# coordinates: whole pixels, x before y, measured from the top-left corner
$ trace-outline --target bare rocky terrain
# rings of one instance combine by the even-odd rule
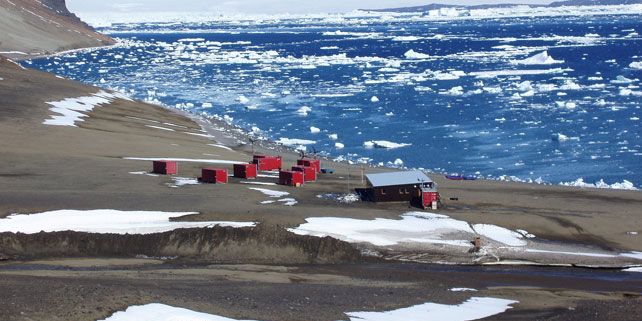
[[[110,37],[98,33],[68,10],[65,4],[65,0],[1,0],[0,6],[0,55],[19,59],[56,53],[62,51],[80,48],[102,46],[115,43]]]
[[[345,193],[362,184],[360,167],[323,160],[323,166],[337,169],[334,175],[322,175],[317,183],[298,188],[268,186],[272,190],[286,191],[299,202],[294,206],[261,203],[268,198],[241,179],[231,178],[228,185],[192,185],[173,187],[174,177],[144,175],[151,170],[151,162],[125,159],[131,157],[210,159],[245,162],[252,157],[246,137],[226,124],[199,119],[165,108],[121,98],[93,109],[76,127],[43,125],[54,113],[47,102],[91,95],[102,89],[22,67],[0,55],[0,220],[15,213],[30,214],[63,209],[88,210],[99,209],[198,212],[179,220],[258,222],[257,227],[188,229],[145,235],[94,234],[69,231],[28,234],[0,232],[0,320],[101,320],[134,304],[161,303],[241,319],[272,320],[345,320],[349,311],[385,311],[430,302],[458,305],[474,296],[502,298],[519,301],[509,311],[487,319],[502,320],[637,320],[642,313],[642,280],[639,273],[628,273],[615,269],[471,265],[496,261],[464,250],[457,252],[436,249],[393,247],[379,248],[332,239],[296,235],[287,231],[311,217],[338,217],[371,220],[376,218],[399,219],[400,214],[419,210],[406,204],[341,203],[317,196],[328,193]],[[642,230],[642,193],[635,191],[597,190],[491,181],[458,182],[434,174],[444,201],[443,214],[471,223],[493,224],[511,229],[527,229],[542,244],[567,244],[581,250],[619,252],[642,251],[642,243],[637,232]],[[0,0],[0,25],[0,51],[25,51],[32,55],[110,43],[111,39],[96,34],[64,8],[64,1]],[[543,254],[526,257],[508,255],[502,259],[581,265],[621,266],[633,262],[622,258],[573,258]],[[296,161],[297,154],[267,141],[256,145],[258,152],[280,153],[288,166]],[[179,162],[179,177],[196,178],[206,163]],[[407,261],[466,263],[462,266],[424,264]],[[455,287],[474,288],[475,292],[450,291]],[[368,172],[387,171],[381,168],[364,168]],[[259,178],[259,182],[272,183],[274,178]],[[213,165],[231,170],[231,165]]]

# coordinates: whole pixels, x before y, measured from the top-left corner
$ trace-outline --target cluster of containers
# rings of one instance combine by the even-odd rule
[[[290,170],[283,170],[283,161],[281,156],[254,155],[251,163],[245,164],[235,164],[233,168],[233,173],[235,178],[252,179],[257,178],[259,171],[279,171],[279,178],[278,183],[282,185],[298,187],[303,185],[307,182],[313,182],[317,180],[317,176],[321,171],[321,167],[320,160],[307,158],[299,159],[296,166],[292,166]],[[207,167],[202,169],[202,174],[198,181],[205,183],[222,184],[228,183],[228,171],[225,169]],[[163,161],[153,161],[153,172],[157,174],[166,175],[174,175],[178,173],[178,164],[174,161]]]

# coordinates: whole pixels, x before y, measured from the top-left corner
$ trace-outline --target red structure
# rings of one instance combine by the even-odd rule
[[[199,181],[206,183],[225,184],[228,182],[228,174],[227,170],[222,169],[210,168],[202,168],[202,176]]]
[[[298,187],[302,186],[304,183],[304,173],[302,172],[290,171],[280,171],[279,176],[279,184],[282,185]]]
[[[257,176],[257,165],[255,164],[235,164],[234,167],[234,177],[248,179],[255,179]]]
[[[153,164],[153,173],[157,174],[166,175],[173,175],[177,174],[178,170],[178,167],[177,162],[173,161],[154,161]]]
[[[421,190],[422,200],[422,205],[424,209],[428,209],[433,207],[432,206],[433,202],[437,202],[437,206],[439,206],[440,200],[440,196],[438,192],[436,190],[432,189],[423,189]]]
[[[258,170],[262,171],[266,171],[281,170],[282,166],[282,156],[254,155],[252,163],[257,165]]]
[[[300,166],[312,167],[315,169],[316,173],[320,173],[321,171],[321,165],[320,160],[316,159],[302,158],[304,159],[300,159],[297,161],[297,165]]]
[[[293,166],[291,171],[302,172],[304,173],[304,181],[307,182],[312,182],[316,181],[317,177],[317,173],[315,168],[313,167],[299,166]]]

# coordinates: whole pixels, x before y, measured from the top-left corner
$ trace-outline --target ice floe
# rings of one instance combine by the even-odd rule
[[[427,59],[431,58],[431,56],[427,54],[417,52],[411,49],[404,54],[404,56],[405,58],[410,59]]]
[[[116,99],[122,99],[131,100],[127,97],[118,93],[109,93],[102,90],[92,95],[65,99],[60,101],[47,102],[47,104],[51,106],[50,109],[54,114],[42,123],[46,125],[64,126],[77,127],[76,122],[82,122],[89,112],[91,112],[95,107],[109,104]]]
[[[49,232],[71,231],[106,234],[149,234],[165,232],[183,228],[203,228],[216,226],[249,227],[255,226],[254,222],[230,222],[220,221],[198,222],[180,222],[173,220],[187,215],[195,215],[199,212],[171,212],[149,211],[125,211],[103,209],[99,210],[61,210],[32,214],[14,214],[0,220],[0,232],[34,234],[42,231]]]
[[[394,149],[410,146],[413,144],[403,143],[398,143],[382,140],[378,140],[376,141],[367,141],[363,143],[364,147],[369,148]]]
[[[520,60],[511,60],[511,63],[515,64],[526,65],[541,65],[560,64],[565,62],[562,60],[556,60],[549,55],[547,51],[544,51],[533,56]]]
[[[629,64],[629,67],[633,69],[642,70],[642,61],[637,61],[639,62],[633,62]]]
[[[627,180],[623,180],[622,182],[618,182],[611,184],[606,183],[602,178],[597,183],[589,183],[585,182],[583,178],[578,178],[577,180],[570,182],[563,182],[559,185],[568,186],[586,188],[612,189],[629,190],[638,190],[638,188],[631,182]]]

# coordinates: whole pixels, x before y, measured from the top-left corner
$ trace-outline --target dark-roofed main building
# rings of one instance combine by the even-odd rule
[[[410,202],[421,207],[425,207],[423,199],[426,193],[432,193],[438,197],[437,187],[433,180],[421,171],[403,171],[401,172],[392,172],[366,175],[368,187],[364,188],[358,188],[356,191],[364,201],[381,202]]]

